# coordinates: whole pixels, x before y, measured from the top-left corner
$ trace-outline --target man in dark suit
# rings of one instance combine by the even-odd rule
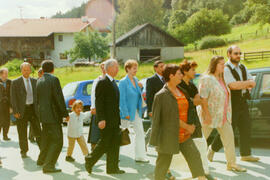
[[[101,130],[101,138],[97,145],[91,154],[84,159],[86,160],[85,167],[89,174],[92,172],[92,168],[95,164],[102,156],[105,152],[107,156],[106,162],[107,162],[106,166],[106,170],[107,174],[122,174],[126,172],[120,170],[118,164],[119,158],[120,136],[120,122],[119,99],[119,90],[115,81],[114,78],[117,74],[119,69],[118,67],[118,63],[115,59],[111,59],[106,61],[104,67],[106,72],[106,76],[99,81],[96,87],[96,99],[95,103],[96,107],[96,119],[98,126]]]
[[[2,119],[0,122],[0,133],[3,128],[3,140],[8,141],[11,139],[8,136],[9,129],[10,125],[10,108],[11,110],[10,101],[10,91],[11,81],[12,80],[8,79],[8,70],[7,68],[3,68],[1,69],[0,70],[0,81],[3,85],[4,87],[3,96],[3,100],[1,103],[1,113]]]
[[[40,125],[39,121],[37,117],[37,110],[36,87],[36,79],[30,77],[31,71],[31,66],[28,62],[21,63],[21,68],[22,76],[12,81],[11,88],[11,102],[14,116],[17,120],[17,129],[19,137],[19,142],[21,153],[22,158],[26,158],[28,149],[27,132],[27,127],[29,121],[34,129],[34,134],[37,138],[37,142],[40,146]]]
[[[43,173],[48,173],[61,172],[61,169],[56,169],[55,165],[62,149],[63,145],[63,141],[62,122],[64,117],[69,121],[69,116],[67,111],[60,83],[58,78],[53,75],[54,69],[54,63],[50,60],[46,60],[42,62],[42,69],[44,73],[42,77],[38,80],[37,85],[37,96],[39,115],[40,120],[42,124],[41,141],[41,151],[36,165],[43,166]]]
[[[155,94],[162,89],[165,83],[165,81],[162,75],[164,64],[162,61],[155,61],[154,65],[154,69],[156,73],[151,77],[147,79],[146,86],[146,101],[148,114],[151,119],[152,116],[152,106]],[[146,134],[145,139],[146,147],[148,143],[149,143],[151,131],[151,128],[149,128]]]

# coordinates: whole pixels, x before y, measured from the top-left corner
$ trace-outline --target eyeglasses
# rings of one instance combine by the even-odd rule
[[[242,55],[242,52],[235,52],[232,54],[237,55]]]

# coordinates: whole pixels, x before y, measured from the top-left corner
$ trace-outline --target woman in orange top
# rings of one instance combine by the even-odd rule
[[[176,65],[166,65],[166,66],[163,72],[163,77],[165,78],[166,84],[155,96],[152,112],[153,112],[152,127],[152,131],[150,141],[150,145],[156,146],[156,150],[158,151],[158,157],[156,162],[155,175],[155,180],[164,180],[172,159],[173,154],[178,154],[180,150],[187,162],[193,177],[193,178],[197,178],[200,180],[205,180],[205,173],[203,168],[201,159],[200,154],[198,150],[191,137],[191,136],[195,130],[195,125],[191,125],[187,123],[188,121],[189,104],[188,100],[185,96],[185,92],[180,88],[176,87],[181,81],[182,77],[182,73],[180,71],[180,67]]]

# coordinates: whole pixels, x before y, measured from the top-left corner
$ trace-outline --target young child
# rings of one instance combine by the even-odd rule
[[[91,115],[90,111],[86,112],[82,112],[83,108],[83,102],[80,100],[76,100],[73,104],[72,108],[72,112],[69,114],[70,118],[70,119],[68,122],[68,134],[67,132],[68,138],[68,148],[67,152],[66,161],[70,162],[74,162],[75,160],[72,156],[73,151],[74,149],[75,141],[77,141],[82,151],[84,156],[88,155],[89,153],[83,134],[83,120],[89,118],[89,120]]]

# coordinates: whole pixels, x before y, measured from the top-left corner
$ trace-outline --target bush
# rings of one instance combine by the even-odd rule
[[[199,43],[199,49],[201,50],[203,49],[214,48],[226,45],[226,41],[224,39],[214,36],[206,36],[208,37],[204,37]]]
[[[21,72],[20,65],[25,61],[18,59],[14,59],[9,61],[4,65],[3,66],[3,67],[8,68],[9,74],[9,76],[16,76],[21,74]],[[36,71],[35,70],[32,65],[32,72]]]
[[[195,41],[200,39],[205,36],[212,35],[218,36],[223,34],[230,33],[231,29],[231,25],[230,25],[228,20],[228,16],[224,15],[221,10],[211,10],[203,9],[198,12],[194,14],[187,20],[185,24],[177,27],[172,31],[170,32],[173,34],[181,41],[186,44],[195,42]]]

